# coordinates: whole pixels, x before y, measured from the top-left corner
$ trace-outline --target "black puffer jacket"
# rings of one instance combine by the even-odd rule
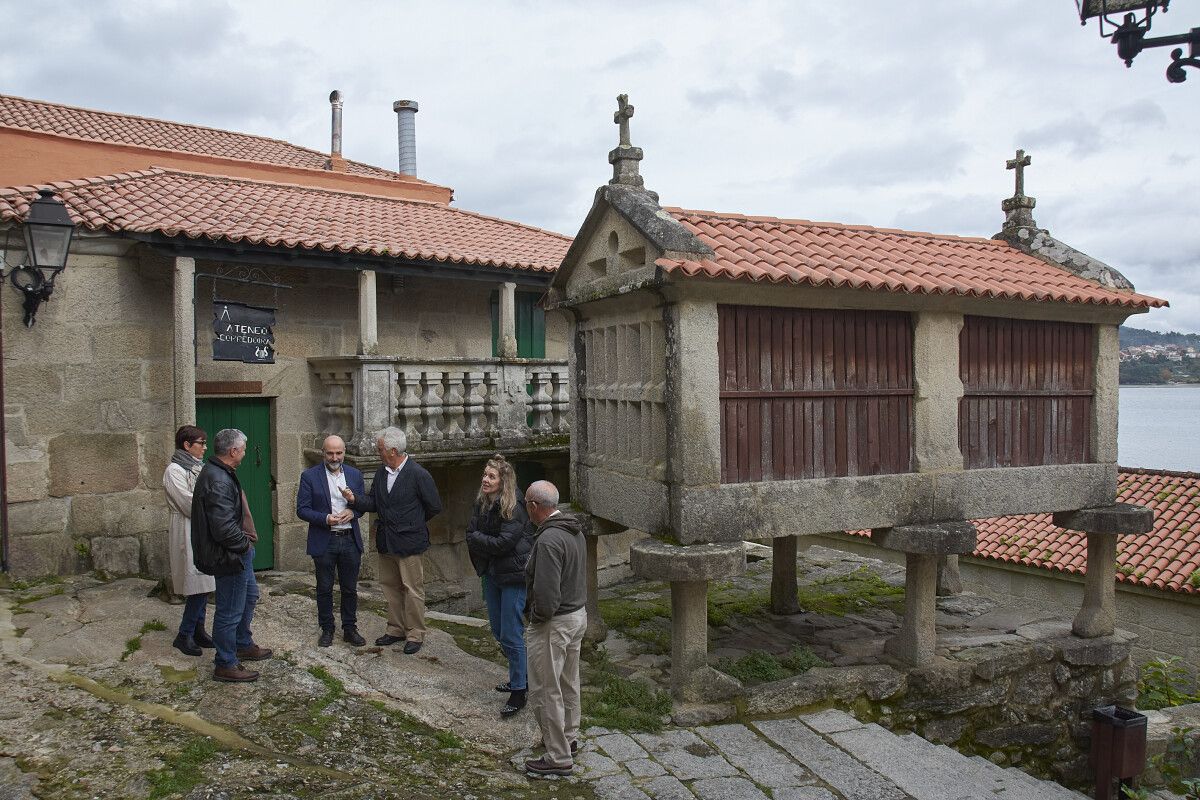
[[[242,491],[234,470],[213,457],[205,464],[197,479],[192,499],[191,538],[194,564],[200,572],[215,576],[233,575],[243,571],[241,556],[250,548],[251,542],[243,530],[243,514]]]
[[[519,585],[525,582],[524,572],[532,547],[533,529],[524,506],[524,496],[518,491],[512,519],[506,521],[502,517],[498,500],[485,509],[476,502],[466,533],[466,540],[472,562],[478,575],[491,577],[498,585]]]

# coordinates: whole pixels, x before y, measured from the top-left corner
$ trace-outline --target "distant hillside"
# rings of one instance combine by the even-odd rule
[[[1200,334],[1188,334],[1173,332],[1161,333],[1123,326],[1119,330],[1119,347],[1123,349],[1134,346],[1159,345],[1175,345],[1200,347]]]

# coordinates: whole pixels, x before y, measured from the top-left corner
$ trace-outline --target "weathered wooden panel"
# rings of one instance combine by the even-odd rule
[[[912,454],[912,328],[906,313],[719,306],[719,343],[722,452],[722,482],[729,483],[881,474],[911,471]]]
[[[1093,393],[1094,328],[1086,324],[1020,320],[967,316],[960,337],[960,375],[965,389],[959,412],[959,440],[966,468],[1083,463],[1091,461],[1090,445]]]

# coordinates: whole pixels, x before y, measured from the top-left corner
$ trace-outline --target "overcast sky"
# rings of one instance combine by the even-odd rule
[[[641,171],[664,205],[985,236],[998,232],[1014,180],[1003,164],[1019,146],[1033,155],[1025,192],[1037,198],[1036,220],[1057,237],[1121,270],[1143,292],[1166,298],[1173,307],[1130,319],[1139,328],[1200,332],[1200,159],[1200,70],[1179,86],[1165,81],[1168,49],[1146,50],[1128,71],[1092,23],[1080,28],[1073,0],[989,0],[716,2],[656,0],[591,2],[261,2],[91,0],[59,3],[0,0],[5,35],[0,57],[0,93],[250,132],[329,150],[329,91],[344,92],[344,155],[394,169],[397,155],[393,99],[417,99],[418,176],[456,189],[456,205],[573,235],[598,187],[612,176],[605,155],[616,144],[615,95],[626,91],[636,108],[631,139],[646,152]],[[1200,24],[1200,0],[1175,0],[1168,15],[1156,17],[1153,34],[1179,33]]]

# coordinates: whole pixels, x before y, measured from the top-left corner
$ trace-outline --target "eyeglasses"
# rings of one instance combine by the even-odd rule
[[[198,445],[207,446],[207,440],[196,440],[191,443],[193,445]]]

